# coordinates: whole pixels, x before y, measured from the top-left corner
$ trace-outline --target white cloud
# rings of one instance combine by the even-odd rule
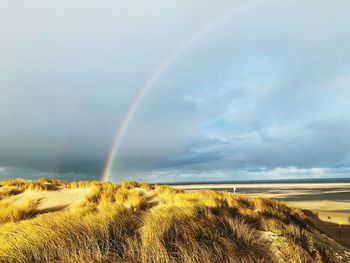
[[[267,169],[263,167],[253,170],[203,170],[203,171],[175,169],[160,169],[147,172],[140,172],[129,177],[117,178],[120,180],[124,179],[141,180],[149,182],[169,182],[205,182],[212,181],[216,182],[225,181],[264,180],[302,179],[317,179],[348,178],[350,175],[350,167],[330,168],[317,167],[309,168],[287,167],[277,167],[273,169]]]

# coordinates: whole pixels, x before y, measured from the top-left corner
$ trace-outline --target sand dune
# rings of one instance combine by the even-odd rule
[[[49,212],[59,210],[67,209],[72,206],[84,200],[84,196],[90,191],[90,188],[78,188],[76,189],[62,189],[54,191],[40,191],[42,192],[34,191],[26,191],[13,197],[14,201],[14,204],[18,204],[22,203],[26,200],[30,199],[34,200],[38,200],[39,202],[37,209],[42,212]]]
[[[119,185],[107,183],[82,181],[72,183],[44,178],[38,182],[6,181],[2,183],[2,204],[0,245],[0,259],[10,259],[14,262],[114,262],[158,262],[200,262],[223,262],[229,258],[239,260],[234,262],[325,262],[350,262],[350,252],[345,246],[349,246],[350,227],[344,224],[342,233],[333,221],[338,217],[346,218],[349,194],[349,189],[344,185],[328,184],[316,185],[290,184],[286,185],[274,184],[234,186],[230,185],[213,185],[181,186],[193,190],[183,191],[160,185],[156,186],[133,182],[123,182]],[[262,198],[253,198],[249,196],[269,197],[284,201],[291,206],[303,208],[304,213],[298,209],[293,209],[280,202]],[[198,189],[209,188],[222,191],[198,191]],[[227,193],[233,190],[236,186],[236,194]],[[316,229],[316,225],[323,233]]]
[[[270,198],[286,202],[288,205],[302,209],[312,218],[314,223],[322,230],[336,240],[350,248],[350,183],[316,183],[312,184],[308,183],[292,184],[272,184],[209,184],[187,185],[177,185],[173,187],[184,189],[209,189],[233,192],[234,187],[236,187],[236,194],[241,195],[249,195]],[[342,237],[339,236],[339,220],[343,221],[342,230]]]
[[[187,185],[179,185],[173,186],[174,188],[189,189],[209,189],[233,192],[233,188],[236,187],[236,193],[241,194],[271,198],[283,201],[292,206],[313,212],[321,220],[328,223],[336,223],[341,219],[344,225],[350,225],[350,184],[331,183],[321,184],[209,184]],[[65,209],[83,200],[85,195],[89,192],[90,188],[79,188],[75,189],[62,189],[54,191],[26,191],[13,197],[16,204],[28,199],[40,200],[38,209],[51,211]]]
[[[317,227],[334,239],[344,245],[350,248],[350,184],[336,183],[320,183],[318,184],[209,184],[187,185],[177,185],[173,188],[178,188],[191,190],[208,189],[233,192],[235,186],[237,195],[247,195],[271,198],[286,202],[288,205],[302,209],[313,221]],[[90,191],[90,188],[65,189],[50,191],[27,191],[12,197],[15,204],[19,204],[29,199],[39,201],[38,210],[42,213],[67,209],[84,200],[84,196]],[[342,237],[339,236],[339,220],[343,221],[342,230]]]

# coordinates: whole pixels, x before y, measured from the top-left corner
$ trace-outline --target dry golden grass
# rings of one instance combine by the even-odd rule
[[[144,183],[126,182],[118,184],[95,182],[80,182],[70,183],[57,180],[42,179],[37,182],[28,182],[29,186],[25,186],[26,182],[19,181],[0,183],[4,187],[18,187],[22,189],[32,189],[37,183],[45,185],[49,190],[52,185],[58,188],[68,188],[89,187],[90,191],[83,202],[70,209],[37,215],[35,208],[36,204],[32,201],[20,207],[10,206],[11,197],[5,197],[0,203],[0,262],[151,262],[181,262],[186,263],[197,262],[343,262],[337,261],[331,248],[314,237],[321,234],[300,210],[291,208],[282,203],[266,199],[235,195],[223,192],[205,191],[190,191],[178,190],[165,186],[152,186]]]
[[[0,200],[4,199],[5,198],[19,194],[24,191],[21,189],[19,189],[15,187],[1,187],[0,190]]]
[[[4,201],[0,201],[0,224],[8,223],[9,222],[16,222],[33,217],[37,214],[37,210],[36,209],[38,202],[33,200],[28,200],[20,205],[15,205],[9,200],[2,200]]]

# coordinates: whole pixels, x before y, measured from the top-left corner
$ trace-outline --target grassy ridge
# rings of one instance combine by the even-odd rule
[[[118,185],[109,183],[93,182],[83,182],[69,183],[57,180],[42,179],[36,182],[12,181],[1,182],[0,195],[6,193],[0,203],[0,262],[216,262],[337,262],[336,252],[328,245],[317,238],[320,233],[300,210],[289,207],[282,203],[266,199],[235,195],[223,192],[205,191],[188,191],[178,190],[165,186],[154,186],[132,182],[124,182]],[[81,187],[90,188],[90,192],[85,197],[84,201],[70,209],[38,215],[35,201],[29,201],[20,207],[13,206],[10,210],[8,205],[11,199],[8,189],[15,189],[11,193],[15,195],[27,190],[37,191]]]

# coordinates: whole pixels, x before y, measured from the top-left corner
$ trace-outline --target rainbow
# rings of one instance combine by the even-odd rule
[[[146,81],[133,101],[130,106],[122,121],[120,126],[116,133],[113,145],[108,156],[103,173],[101,177],[101,181],[108,181],[113,167],[114,161],[118,152],[123,136],[125,133],[129,124],[138,108],[140,104],[149,91],[174,62],[204,35],[208,33],[214,29],[227,22],[234,17],[246,11],[261,2],[262,1],[252,1],[244,5],[239,8],[233,10],[224,16],[211,21],[185,41],[172,52],[156,69],[153,73]]]

